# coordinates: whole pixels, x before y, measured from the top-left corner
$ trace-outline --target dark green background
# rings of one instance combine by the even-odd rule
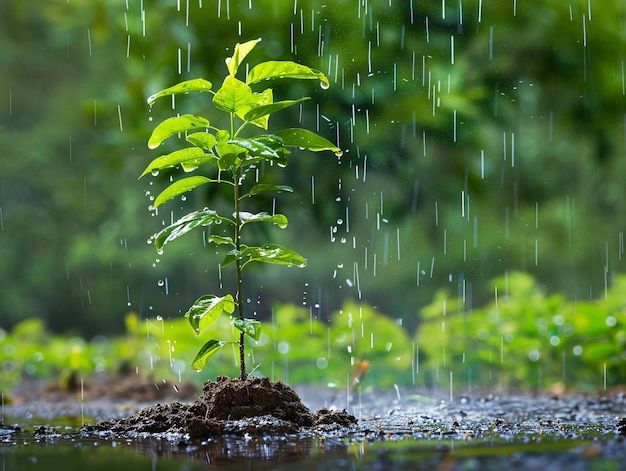
[[[600,298],[616,273],[623,270],[625,154],[624,64],[625,8],[622,1],[539,0],[531,2],[497,1],[368,1],[62,0],[7,0],[0,7],[0,326],[8,328],[26,317],[44,317],[51,328],[91,334],[121,331],[125,312],[176,317],[200,294],[219,291],[216,257],[204,247],[199,233],[171,245],[160,258],[146,240],[172,218],[206,205],[208,195],[199,190],[179,203],[164,205],[156,218],[149,215],[147,191],[154,195],[167,184],[163,177],[138,181],[137,177],[158,151],[147,150],[146,141],[155,123],[174,113],[165,100],[149,112],[146,97],[179,81],[202,76],[218,84],[226,72],[224,61],[236,43],[262,36],[263,41],[249,58],[252,63],[269,59],[295,60],[324,71],[332,82],[328,91],[310,82],[276,84],[277,99],[312,96],[303,107],[271,117],[270,130],[300,123],[344,147],[343,157],[296,152],[288,168],[265,175],[273,182],[293,185],[297,192],[276,199],[276,209],[290,217],[290,227],[263,235],[297,250],[310,260],[306,270],[269,267],[248,272],[249,309],[263,318],[275,302],[305,303],[322,320],[346,298],[363,299],[409,326],[416,324],[418,309],[430,302],[440,286],[463,296],[467,311],[493,297],[487,281],[510,270],[531,271],[546,288],[577,299]],[[201,95],[192,106],[205,114]],[[224,269],[224,290],[231,272]]]

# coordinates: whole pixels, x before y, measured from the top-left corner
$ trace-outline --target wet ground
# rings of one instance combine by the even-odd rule
[[[113,425],[135,420],[143,414],[154,419],[154,412],[167,415],[169,409],[180,411],[198,410],[198,401],[149,403],[109,399],[82,401],[71,398],[47,402],[45,398],[4,407],[5,424],[0,430],[0,452],[3,469],[43,469],[33,464],[41,462],[32,446],[36,444],[38,453],[62,454],[97,449],[119,459],[123,454],[129,464],[138,456],[163,469],[294,469],[408,469],[464,470],[479,469],[565,469],[569,471],[592,469],[624,469],[626,461],[626,398],[620,393],[605,395],[481,395],[445,397],[408,389],[387,391],[357,390],[351,393],[320,387],[299,386],[295,389],[305,406],[313,413],[301,423],[284,415],[280,418],[262,412],[253,419],[226,417],[223,429],[206,428],[194,437],[185,430],[164,429],[156,433],[138,430],[113,431]],[[103,427],[81,425],[113,420]],[[343,409],[354,416],[355,422],[346,419]],[[87,454],[63,459],[79,461]],[[157,423],[167,422],[167,417],[163,416]],[[296,410],[296,415],[307,411]]]

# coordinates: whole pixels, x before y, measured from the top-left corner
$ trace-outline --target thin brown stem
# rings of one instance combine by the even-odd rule
[[[241,223],[240,212],[239,187],[240,171],[238,170],[233,172],[234,182],[235,224],[235,242],[237,251],[241,250],[240,233]],[[243,298],[242,275],[241,259],[236,259],[235,263],[236,267],[237,289],[237,302],[239,319],[244,320],[243,309]],[[239,341],[240,369],[240,379],[244,381],[247,377],[245,362],[245,349],[244,344],[245,338],[243,332],[240,332]]]

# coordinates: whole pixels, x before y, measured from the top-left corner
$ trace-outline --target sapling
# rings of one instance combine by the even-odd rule
[[[168,138],[176,137],[190,146],[159,156],[148,165],[140,177],[151,174],[156,176],[161,170],[181,167],[186,173],[195,172],[194,176],[184,176],[174,181],[156,197],[153,203],[154,208],[193,189],[206,185],[227,186],[232,212],[226,214],[207,208],[191,212],[152,236],[158,253],[162,253],[165,245],[195,228],[207,228],[207,242],[228,249],[219,266],[234,265],[235,293],[202,295],[185,314],[197,335],[216,322],[223,314],[228,315],[238,332],[240,379],[247,378],[245,362],[245,335],[258,341],[261,330],[261,322],[244,316],[242,273],[253,261],[299,267],[305,267],[306,259],[296,252],[278,244],[250,245],[245,228],[252,223],[266,223],[285,228],[288,223],[286,215],[266,212],[248,212],[243,205],[257,195],[275,192],[293,192],[292,186],[255,182],[255,169],[265,163],[266,169],[283,167],[287,164],[288,148],[298,148],[313,151],[331,151],[340,156],[340,149],[326,139],[306,129],[293,128],[267,133],[270,115],[310,99],[306,97],[274,102],[272,89],[253,90],[270,79],[310,79],[319,81],[323,89],[329,87],[329,81],[322,72],[291,61],[265,61],[251,68],[243,81],[236,77],[240,65],[261,39],[255,39],[235,46],[231,57],[225,59],[228,73],[220,87],[214,91],[212,83],[202,78],[184,81],[150,96],[147,101],[150,106],[160,97],[197,92],[210,94],[214,114],[210,118],[188,114],[167,118],[156,126],[148,140],[148,147],[155,150]],[[210,357],[227,344],[238,342],[210,339],[202,345],[191,365],[196,370],[204,369]],[[214,124],[221,114],[224,124]]]

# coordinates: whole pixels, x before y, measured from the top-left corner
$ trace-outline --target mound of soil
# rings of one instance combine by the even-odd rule
[[[297,433],[307,428],[322,433],[352,427],[357,423],[357,419],[344,411],[338,412],[322,409],[313,414],[304,405],[294,390],[280,381],[270,382],[267,378],[251,377],[245,380],[233,379],[221,376],[215,382],[207,381],[204,385],[202,395],[192,404],[175,403],[157,405],[145,408],[132,416],[121,419],[104,421],[83,426],[80,431],[84,433],[109,433],[118,436],[126,436],[139,433],[162,434],[186,434],[192,439],[202,439],[225,435],[252,435]]]

